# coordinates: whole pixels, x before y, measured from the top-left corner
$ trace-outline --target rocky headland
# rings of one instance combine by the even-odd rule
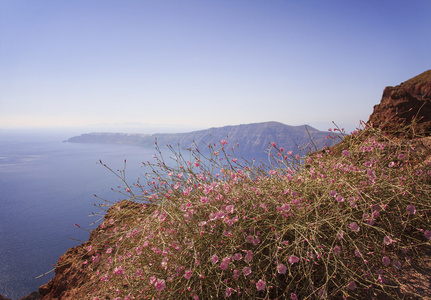
[[[430,159],[431,151],[430,135],[431,131],[431,69],[395,87],[385,87],[380,104],[376,105],[367,123],[368,126],[380,128],[388,133],[398,137],[409,138],[413,133],[421,135],[416,144],[418,148],[423,154],[423,161],[418,164]],[[39,291],[41,299],[47,300],[64,299],[86,299],[79,288],[86,282],[96,281],[94,270],[83,267],[83,260],[91,260],[97,253],[101,253],[99,259],[103,259],[104,249],[106,241],[105,237],[112,229],[107,221],[117,216],[120,208],[123,215],[134,214],[143,215],[147,214],[142,205],[125,200],[108,209],[105,218],[104,227],[100,226],[91,232],[89,240],[81,245],[70,249],[61,256],[55,269],[55,277],[46,284],[40,287]],[[421,261],[413,262],[400,278],[406,283],[401,288],[404,299],[430,299],[431,281],[431,263],[429,252],[423,252],[424,256]],[[119,220],[126,225],[127,218]],[[407,131],[400,130],[409,126],[411,128]],[[25,298],[29,300],[38,298]],[[4,299],[0,294],[0,299]]]

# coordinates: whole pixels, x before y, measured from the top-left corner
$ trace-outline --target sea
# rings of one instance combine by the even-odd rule
[[[144,148],[136,146],[104,144],[85,144],[64,142],[73,133],[44,131],[14,131],[0,130],[0,294],[13,300],[18,299],[38,290],[39,286],[48,282],[54,275],[53,269],[60,256],[70,248],[80,244],[88,239],[89,233],[86,229],[94,229],[98,224],[91,224],[100,219],[92,215],[101,211],[98,205],[104,202],[96,196],[113,202],[120,201],[126,197],[110,189],[125,186],[118,178],[99,163],[99,159],[113,170],[123,170],[126,159],[126,180],[133,184],[147,172],[142,166],[142,162],[151,161],[156,152],[154,148]],[[78,228],[75,223],[84,229]],[[46,273],[43,277],[36,278]]]

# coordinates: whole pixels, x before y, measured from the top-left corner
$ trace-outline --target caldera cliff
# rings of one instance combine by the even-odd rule
[[[138,217],[147,215],[151,207],[124,200],[111,207],[107,212],[102,224],[92,231],[89,240],[81,245],[70,249],[61,256],[55,269],[55,277],[46,284],[40,287],[39,292],[43,300],[68,299],[88,299],[88,295],[84,293],[82,287],[93,284],[97,288],[97,283],[100,279],[99,273],[106,272],[104,265],[98,262],[103,261],[110,246],[108,236],[116,229],[108,221],[115,219],[117,228],[122,226],[126,227],[130,225],[127,218],[121,218],[119,214],[121,210],[121,216],[134,215],[133,220]],[[415,162],[418,166],[428,161],[431,153],[431,143],[429,138],[431,130],[431,69],[395,87],[385,87],[380,104],[376,105],[366,125],[386,132],[388,137],[408,139],[414,135],[417,140],[411,145],[415,145],[417,151],[421,151],[420,160]],[[414,262],[405,267],[406,272],[399,276],[406,284],[400,288],[400,295],[406,299],[429,299],[431,272],[431,264],[428,256],[430,249],[425,247],[427,242],[424,240],[422,244],[425,248],[420,248],[417,252],[423,255],[423,264],[416,266]],[[343,155],[350,155],[346,149]],[[116,298],[115,293],[110,299]],[[365,162],[372,165],[374,162]],[[404,143],[401,139],[400,146]]]

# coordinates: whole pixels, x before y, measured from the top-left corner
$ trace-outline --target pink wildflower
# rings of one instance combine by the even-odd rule
[[[234,273],[233,278],[233,279],[237,279],[239,277],[240,273],[241,272],[237,269],[236,269],[234,270],[233,271],[233,275]]]
[[[343,156],[349,157],[350,156],[350,152],[346,150],[343,150],[342,153]]]
[[[344,236],[344,231],[341,231],[337,233],[337,238],[340,240],[342,240]]]
[[[112,247],[111,247],[107,249],[106,252],[108,254],[110,254],[112,251]]]
[[[252,258],[253,252],[252,250],[248,250],[248,251],[246,255],[244,260],[247,262],[250,262]]]
[[[251,268],[249,267],[245,267],[243,270],[244,275],[247,276],[250,274],[251,274]]]
[[[351,207],[357,207],[356,201],[355,197],[351,196],[350,198],[349,196],[349,202]]]
[[[340,255],[341,253],[341,247],[337,245],[334,247],[334,254],[336,255]]]
[[[214,221],[217,220],[217,216],[215,212],[211,212],[210,216],[209,214],[209,219],[210,221]]]
[[[188,281],[190,279],[192,275],[192,271],[190,270],[186,270],[184,275],[184,279],[185,277]]]
[[[253,242],[252,242],[254,246],[257,246],[260,242],[260,241],[259,237],[255,237],[257,238],[254,238]]]
[[[430,240],[431,238],[431,231],[429,230],[425,230],[424,234],[427,239]]]
[[[216,213],[216,218],[223,219],[225,215],[224,212],[220,211],[219,211],[217,212]]]
[[[150,285],[153,285],[157,280],[155,276],[154,275],[150,277],[150,283],[149,281]]]
[[[391,261],[392,260],[388,257],[386,256],[385,255],[382,259],[383,264],[387,266],[390,265]]]
[[[229,262],[230,264],[231,258],[229,257],[225,257],[222,261],[221,265],[220,263],[220,268],[223,270],[227,270],[228,268]]]
[[[277,270],[279,274],[285,274],[287,270],[287,268],[284,264],[280,264],[277,266]]]
[[[116,267],[113,272],[114,274],[119,275],[119,276],[124,275],[124,268],[123,270],[122,266],[118,266],[120,267]]]
[[[362,257],[362,255],[358,249],[355,249],[355,255],[358,257]]]
[[[234,211],[234,205],[229,205],[227,206],[226,207],[226,212],[229,213],[233,213]]]
[[[276,175],[277,173],[277,171],[275,170],[271,170],[267,173],[269,173],[269,175]]]
[[[218,256],[215,254],[211,257],[211,261],[214,263],[212,264],[216,264],[219,260]]]
[[[223,140],[220,141],[220,142],[223,146],[227,144],[227,141],[223,139]]]
[[[377,219],[380,213],[378,210],[375,210],[372,214],[372,218],[375,219]]]
[[[261,279],[262,280],[260,280],[256,283],[256,287],[258,291],[260,291],[264,290],[266,286],[266,282]]]
[[[407,213],[411,215],[417,214],[416,213],[416,209],[414,205],[410,204],[407,206]]]
[[[242,254],[240,253],[236,253],[233,255],[233,259],[237,261],[238,261],[242,259]]]
[[[344,198],[341,196],[337,196],[336,199],[337,202],[344,202]]]
[[[110,277],[108,274],[103,275],[100,280],[100,281],[104,281],[105,282],[109,281]]]
[[[165,221],[167,214],[168,213],[164,212],[162,214],[161,213],[159,217],[160,221],[163,221],[161,222]]]
[[[226,287],[225,296],[226,298],[231,296],[233,289],[228,287],[227,289]]]
[[[279,211],[289,212],[291,208],[289,204],[286,203],[284,204],[280,207],[277,207],[277,211],[278,211],[281,212]]]
[[[356,283],[353,281],[351,281],[347,286],[348,289],[351,290],[355,290],[357,287]]]
[[[389,245],[397,241],[393,240],[390,236],[385,236],[384,239],[384,243],[385,245]]]
[[[166,287],[165,280],[161,279],[157,279],[157,280],[154,286],[156,289],[156,290],[160,292],[161,291],[165,289]]]
[[[353,231],[355,232],[359,232],[360,230],[360,228],[356,222],[353,222],[349,224],[349,228]]]
[[[299,262],[300,259],[296,256],[295,255],[291,255],[288,260],[291,265],[292,263],[292,265],[298,262]]]
[[[297,295],[295,293],[291,293],[290,298],[292,300],[298,300]]]

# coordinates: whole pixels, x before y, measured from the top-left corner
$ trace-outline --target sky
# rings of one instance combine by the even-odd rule
[[[379,103],[385,86],[394,86],[431,68],[431,0],[400,1],[396,0],[329,0],[325,1],[253,0],[0,0],[0,128],[59,128],[100,126],[104,125],[169,127],[180,131],[186,128],[204,128],[272,121],[293,125],[309,124],[324,131],[333,122],[350,129],[357,127],[360,121],[367,121],[375,105]]]

